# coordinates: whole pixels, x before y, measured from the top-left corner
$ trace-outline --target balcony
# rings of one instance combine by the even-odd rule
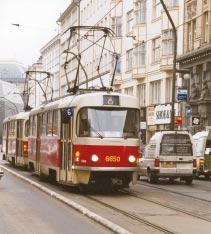
[[[132,79],[141,80],[139,79],[144,79],[146,76],[146,66],[139,66],[141,67],[133,68],[132,75]]]

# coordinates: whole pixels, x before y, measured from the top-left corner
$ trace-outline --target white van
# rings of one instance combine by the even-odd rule
[[[200,175],[204,175],[207,180],[211,175],[211,130],[207,130],[209,131],[203,131],[199,132],[194,135],[193,136],[193,141],[195,145],[196,151],[197,167],[197,171],[196,176],[199,177]]]
[[[140,171],[140,175],[145,175],[148,177],[148,181],[151,183],[157,182],[158,179],[162,177],[168,178],[172,181],[177,178],[184,180],[187,184],[191,184],[195,173],[196,173],[196,169],[195,148],[193,144],[192,137],[187,131],[162,131],[154,134],[150,140],[148,145],[146,146],[145,151],[143,155],[141,160]]]

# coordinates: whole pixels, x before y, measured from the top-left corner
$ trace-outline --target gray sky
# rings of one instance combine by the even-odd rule
[[[0,0],[0,59],[15,59],[27,66],[37,61],[40,54],[40,50],[51,38],[57,34],[58,28],[56,21],[60,15],[66,8],[70,4],[71,0]],[[20,24],[20,27],[12,26],[12,23]]]

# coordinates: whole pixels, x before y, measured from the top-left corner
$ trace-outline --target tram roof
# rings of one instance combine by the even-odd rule
[[[29,112],[20,112],[20,113],[10,116],[4,119],[6,120],[2,121],[5,123],[6,122],[8,122],[12,120],[24,119],[22,120],[28,119],[29,115]]]
[[[77,95],[67,96],[58,100],[54,101],[33,109],[30,111],[30,115],[33,115],[42,112],[54,109],[58,109],[77,106],[77,107],[90,106],[103,106],[103,102],[101,97],[104,95],[110,95],[119,96],[121,100],[121,107],[139,108],[138,100],[133,96],[122,94],[115,92],[93,92],[91,93],[79,94]]]

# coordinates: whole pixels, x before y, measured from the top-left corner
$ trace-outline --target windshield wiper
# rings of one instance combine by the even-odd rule
[[[99,133],[96,129],[91,126],[89,122],[89,125],[90,129],[94,131],[98,136],[99,138],[103,139],[103,135]]]

